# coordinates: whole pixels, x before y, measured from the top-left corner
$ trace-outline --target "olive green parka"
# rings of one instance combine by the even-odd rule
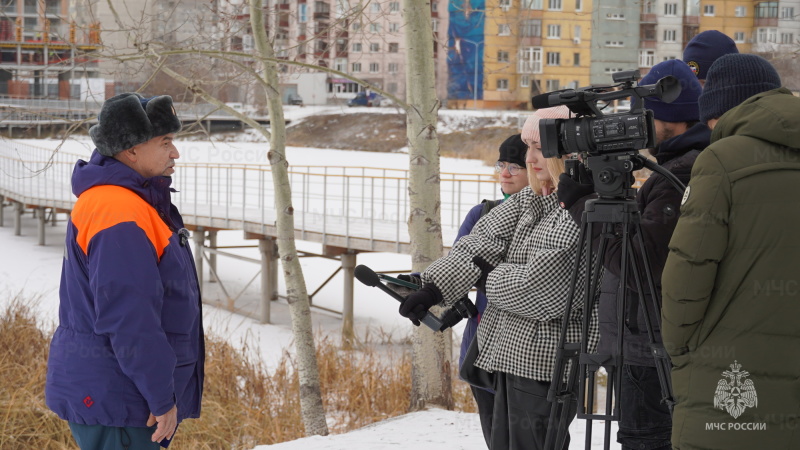
[[[675,449],[800,449],[800,149],[800,100],[783,87],[753,96],[721,117],[712,132],[711,145],[699,155],[693,167],[691,181],[682,202],[681,217],[674,232],[662,280],[662,336],[673,363],[672,380],[677,403],[674,411],[672,444]]]

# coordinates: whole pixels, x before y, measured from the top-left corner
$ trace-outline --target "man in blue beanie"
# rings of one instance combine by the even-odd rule
[[[734,41],[726,35],[716,30],[708,30],[700,33],[690,40],[683,52],[683,61],[690,66],[700,82],[701,86],[705,83],[707,73],[712,64],[720,57],[727,54],[738,53],[738,49]]]
[[[775,69],[764,58],[749,54],[729,54],[718,59],[708,71],[707,82],[699,99],[700,119],[712,129],[711,144],[698,157],[680,209],[682,213],[670,243],[670,252],[663,274],[662,328],[664,343],[673,363],[672,378],[676,403],[672,441],[675,449],[717,448],[721,449],[800,448],[798,404],[800,364],[800,289],[797,282],[800,264],[800,233],[796,232],[800,214],[800,99],[783,87]]]
[[[670,412],[662,399],[659,377],[651,350],[644,315],[640,308],[640,294],[629,276],[628,303],[624,312],[622,384],[618,397],[620,416],[617,440],[625,450],[640,449],[669,449],[672,423]],[[673,173],[684,183],[688,183],[692,165],[699,154],[709,144],[710,130],[703,124],[699,123],[698,98],[701,92],[700,84],[689,66],[680,60],[669,60],[658,64],[640,81],[640,85],[653,84],[663,77],[671,75],[677,78],[682,88],[679,97],[670,104],[652,96],[644,98],[645,108],[652,110],[655,120],[657,144],[650,152],[661,166]],[[638,191],[636,198],[642,216],[641,225],[645,246],[657,291],[661,283],[661,273],[669,250],[668,244],[679,215],[679,207],[683,192],[677,190],[662,174],[654,173]],[[620,282],[622,238],[618,236],[610,239],[604,262],[605,271],[598,300],[598,313],[600,332],[598,354],[617,354],[617,293]],[[576,223],[580,223],[586,197],[574,200],[578,195],[593,191],[592,185],[580,185],[567,176],[561,178],[557,192],[562,206],[568,209]],[[657,319],[661,313],[653,308],[653,299],[645,291],[644,300],[656,325],[655,333],[657,342],[661,342]],[[638,241],[633,239],[634,247],[638,251]]]

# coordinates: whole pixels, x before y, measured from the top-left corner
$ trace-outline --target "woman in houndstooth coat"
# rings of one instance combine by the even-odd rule
[[[551,403],[546,399],[552,375],[563,315],[570,290],[570,278],[577,254],[578,227],[568,212],[558,206],[554,188],[564,168],[563,160],[542,157],[538,126],[540,118],[566,117],[566,107],[540,110],[528,117],[521,135],[529,147],[526,159],[531,186],[510,197],[479,220],[470,234],[463,237],[454,245],[449,255],[433,262],[421,275],[423,288],[410,296],[401,307],[401,313],[413,320],[433,304],[442,303],[447,306],[466,295],[473,285],[484,287],[488,303],[477,330],[479,353],[474,365],[494,373],[495,400],[490,450],[543,449]],[[567,342],[578,342],[581,334],[582,302],[576,300],[568,329]],[[596,312],[592,313],[589,341],[592,352],[598,338]],[[579,285],[576,292],[582,292],[583,286]]]

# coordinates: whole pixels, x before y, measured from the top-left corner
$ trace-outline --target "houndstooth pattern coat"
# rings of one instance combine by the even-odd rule
[[[472,261],[475,256],[479,256],[496,267],[488,276],[486,287],[488,306],[482,316],[478,329],[479,356],[475,365],[486,370],[503,372],[540,381],[550,382],[575,259],[579,229],[567,211],[558,207],[555,193],[541,197],[527,187],[493,209],[476,224],[471,234],[463,237],[455,244],[449,255],[433,262],[422,275],[423,282],[435,284],[440,290],[447,305],[464,296],[480,277],[480,270]],[[579,295],[573,306],[567,337],[568,342],[578,342],[581,336],[583,276],[575,290]],[[590,324],[589,350],[594,351],[598,338],[596,303]],[[583,260],[580,273],[584,274],[585,264]]]

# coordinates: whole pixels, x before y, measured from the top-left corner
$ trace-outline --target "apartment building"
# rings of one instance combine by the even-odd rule
[[[69,0],[4,0],[0,7],[0,95],[16,98],[82,99],[89,97],[93,86],[102,89],[102,83],[97,83],[97,62],[87,55],[99,47],[99,26],[95,23],[89,23],[78,7],[70,5]]]

